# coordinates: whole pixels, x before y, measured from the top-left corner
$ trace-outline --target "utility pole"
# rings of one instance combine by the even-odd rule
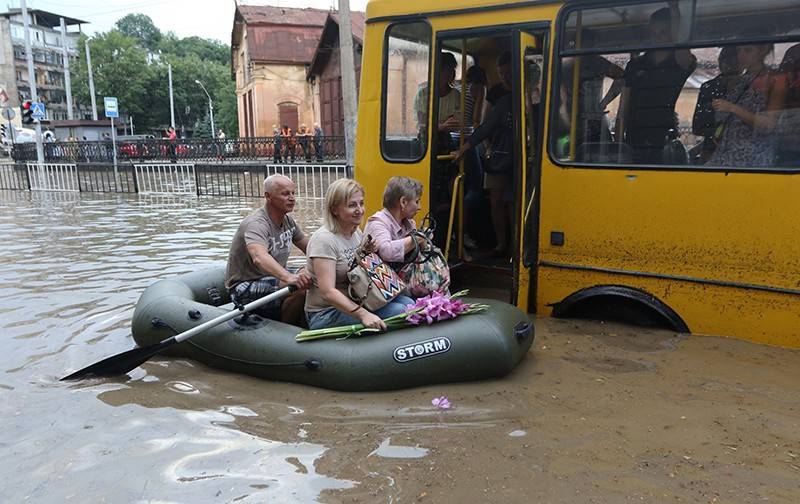
[[[29,83],[31,94],[31,99],[34,103],[39,101],[38,96],[30,37],[28,14],[26,0],[20,0],[21,10],[22,15],[25,35],[25,44],[27,60]],[[44,153],[42,137],[41,122],[37,119],[35,123],[36,148],[37,152],[37,160],[39,167],[39,176],[44,177],[43,171],[44,157]]]
[[[338,0],[339,10],[339,28],[342,93],[344,110],[344,122],[347,166],[354,167],[355,139],[357,122],[356,109],[356,91],[352,28],[349,4],[349,0]]]
[[[195,81],[203,90],[208,97],[209,105],[209,110],[211,125],[211,133],[212,139],[215,139],[216,137],[214,122],[213,109],[213,102],[208,92],[204,86],[200,81],[196,79]]]
[[[130,131],[131,135],[134,135],[134,120],[133,116],[130,116]]]
[[[216,140],[216,134],[214,121],[213,102],[209,97],[210,122],[211,120],[211,130],[212,140]]]
[[[88,75],[90,92],[92,109],[92,118],[95,122],[98,120],[96,100],[95,93],[91,60],[90,50],[88,40],[87,38],[85,41],[85,49],[87,61]]]
[[[70,64],[67,42],[67,36],[65,20],[61,16],[60,21],[64,66],[64,80],[66,93],[67,109],[67,118],[72,121],[73,118],[73,107],[71,87]]]
[[[170,124],[172,128],[175,128],[174,105],[173,93],[172,74],[172,69],[171,64],[168,64],[168,75],[169,89],[170,111]]]

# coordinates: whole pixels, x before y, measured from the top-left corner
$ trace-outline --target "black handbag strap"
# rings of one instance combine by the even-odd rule
[[[404,265],[413,264],[423,264],[431,260],[432,257],[436,255],[435,246],[427,233],[415,229],[410,232],[408,236],[412,237],[414,248],[414,253],[408,261],[404,261]],[[421,237],[426,244],[427,245],[426,250],[423,251],[417,238],[417,237]]]

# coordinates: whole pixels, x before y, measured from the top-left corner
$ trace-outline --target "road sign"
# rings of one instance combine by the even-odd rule
[[[118,102],[116,97],[104,97],[104,102],[105,116],[110,118],[114,118],[119,117]]]
[[[15,117],[15,112],[13,108],[4,108],[2,112],[2,114],[3,118],[10,121],[11,120]]]
[[[31,102],[31,117],[35,120],[41,120],[45,119],[46,114],[45,107],[44,103],[40,102]]]

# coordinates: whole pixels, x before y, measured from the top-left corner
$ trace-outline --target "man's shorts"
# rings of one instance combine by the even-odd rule
[[[279,282],[275,277],[267,276],[256,280],[241,282],[233,287],[230,292],[232,300],[238,305],[244,305],[277,291]],[[277,299],[258,308],[254,312],[263,317],[278,320],[280,319],[280,311],[282,299]]]

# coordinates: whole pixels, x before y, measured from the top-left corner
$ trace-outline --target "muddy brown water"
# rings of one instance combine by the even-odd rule
[[[0,399],[3,403],[0,436],[0,502],[599,502],[800,502],[800,352],[711,337],[698,337],[597,322],[537,319],[537,341],[525,361],[508,378],[478,383],[441,385],[387,393],[341,393],[291,384],[268,382],[211,369],[189,360],[155,358],[125,378],[69,384],[57,381],[62,375],[133,346],[128,326],[137,297],[153,280],[225,261],[229,241],[242,215],[260,203],[254,200],[161,198],[137,196],[38,194],[0,191]],[[319,208],[309,205],[296,216],[310,228],[318,224]],[[438,411],[430,400],[446,394],[454,407]]]

